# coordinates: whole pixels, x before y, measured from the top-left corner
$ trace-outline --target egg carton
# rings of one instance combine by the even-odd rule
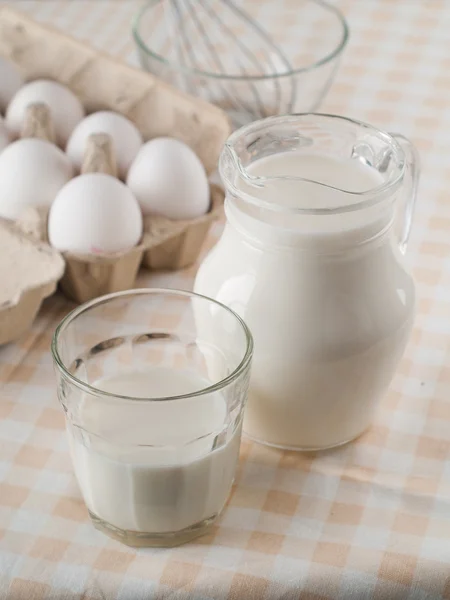
[[[67,297],[79,303],[85,302],[102,295],[133,288],[140,266],[155,269],[179,269],[184,268],[195,262],[199,254],[204,240],[213,221],[219,218],[223,207],[223,190],[212,185],[212,200],[210,212],[200,218],[176,222],[176,228],[174,232],[174,221],[155,216],[148,219],[148,228],[145,228],[143,237],[140,244],[126,251],[108,255],[96,254],[83,255],[70,252],[62,253],[66,263],[66,268],[60,283],[61,289]]]
[[[174,257],[178,257],[177,268],[185,267],[196,259],[204,239],[211,224],[221,213],[224,195],[222,190],[211,184],[211,203],[209,212],[200,218],[175,222],[156,215],[147,217],[144,224],[144,233],[138,245],[132,248],[112,254],[95,253],[81,254],[67,251],[62,253],[67,267],[59,285],[65,295],[77,302],[85,302],[102,295],[132,288],[139,269],[143,263],[152,268],[166,268],[174,266]],[[116,164],[112,139],[107,134],[95,134],[89,137],[81,173],[103,173],[113,176],[116,172]],[[49,208],[27,207],[16,221],[16,225],[23,233],[37,241],[47,242]],[[43,138],[48,140],[48,127],[51,123],[50,114],[48,108],[36,105],[31,107],[35,126],[42,134]],[[32,136],[35,130],[30,129]]]
[[[167,269],[183,269],[195,263],[200,253],[204,241],[213,222],[220,219],[223,213],[224,192],[218,185],[210,184],[211,203],[209,212],[199,218],[187,220],[173,221],[163,217],[154,215],[144,218],[144,240],[145,250],[142,265],[147,268],[152,270]]]
[[[65,268],[64,261],[60,254],[48,245],[29,236],[20,231],[18,227],[5,220],[0,219],[0,280],[2,284],[0,288],[0,345],[15,341],[26,331],[30,328],[37,314],[44,299],[54,292],[58,281],[62,276]]]
[[[62,252],[66,267],[59,284],[62,291],[70,299],[81,304],[99,296],[133,288],[140,266],[152,269],[182,269],[195,262],[199,254],[204,240],[212,223],[222,217],[224,194],[220,187],[211,184],[211,206],[208,213],[197,219],[174,221],[158,216],[147,217],[144,221],[144,234],[140,244],[126,251],[110,254],[80,254],[69,252]],[[30,208],[25,210],[15,224],[16,228],[29,238],[33,239],[37,242],[47,242],[47,228],[48,210],[44,208]]]
[[[201,160],[208,175],[215,171],[222,147],[231,130],[229,119],[224,111],[202,100],[190,96],[174,88],[150,74],[122,63],[72,38],[53,28],[36,22],[16,10],[3,6],[0,10],[0,54],[17,64],[27,80],[42,78],[52,79],[66,85],[79,97],[88,113],[103,110],[111,110],[122,114],[133,122],[141,132],[145,141],[156,137],[167,136],[176,138],[190,146]],[[207,214],[193,220],[175,221],[154,216],[145,219],[144,235],[141,244],[127,252],[113,255],[73,255],[65,252],[66,270],[60,287],[71,299],[82,302],[100,295],[133,287],[139,266],[151,269],[180,269],[193,264],[197,259],[212,222],[221,216],[224,195],[220,188],[211,185],[211,208]],[[42,240],[44,236],[42,214],[31,218]],[[22,221],[21,228],[27,230],[31,223]]]
[[[59,283],[61,289],[68,298],[79,303],[86,302],[99,296],[132,288],[147,247],[143,242],[129,250],[112,254],[79,254],[71,252],[65,252],[61,253],[65,263],[65,269]],[[36,241],[41,242],[47,242],[47,228],[48,210],[44,208],[29,208],[20,216],[15,225],[23,234]]]

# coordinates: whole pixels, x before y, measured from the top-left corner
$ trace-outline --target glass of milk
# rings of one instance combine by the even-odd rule
[[[221,513],[230,492],[238,459],[244,406],[246,402],[253,345],[251,334],[242,319],[230,309],[218,302],[193,293],[171,290],[143,289],[117,293],[96,299],[75,309],[58,326],[51,346],[56,369],[58,396],[65,413],[70,451],[77,480],[94,525],[107,534],[131,546],[171,546],[186,542],[206,531]],[[209,326],[199,331],[198,322]]]

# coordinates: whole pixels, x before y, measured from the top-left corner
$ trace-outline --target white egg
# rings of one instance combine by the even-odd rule
[[[210,192],[207,176],[202,163],[192,149],[182,142],[171,138],[156,138],[143,145],[129,171],[127,183],[139,202],[144,214],[154,213],[175,220],[190,219],[198,217],[204,214],[208,211],[210,200]]]
[[[78,172],[81,168],[87,141],[90,135],[98,133],[105,133],[111,136],[116,154],[119,176],[124,179],[126,178],[129,168],[136,156],[143,143],[142,137],[136,126],[128,119],[124,116],[120,114],[108,111],[102,111],[91,114],[78,124],[71,136],[67,145],[66,151]]]
[[[66,86],[50,80],[37,80],[27,84],[19,90],[10,103],[6,113],[6,124],[14,136],[19,136],[21,131],[28,106],[35,103],[45,103],[50,109],[58,146],[65,147],[70,136],[75,127],[84,117],[84,109],[78,97]]]
[[[0,156],[0,216],[5,218],[14,219],[18,218],[24,209],[29,206],[50,206],[61,188],[73,177],[73,168],[69,159],[61,150],[54,145],[44,140],[29,138],[16,141],[3,150]]]
[[[2,118],[0,116],[0,153],[9,145],[10,141],[9,133],[4,122]]]
[[[4,112],[11,100],[17,92],[24,84],[24,80],[18,68],[10,61],[4,58],[0,57],[0,111]]]
[[[98,173],[89,173],[78,177],[69,182],[60,192],[51,207],[48,222],[48,235],[51,245],[61,251],[67,251],[84,254],[111,253],[127,250],[138,244],[142,235],[143,221],[139,205],[132,193],[121,181],[109,175]]]

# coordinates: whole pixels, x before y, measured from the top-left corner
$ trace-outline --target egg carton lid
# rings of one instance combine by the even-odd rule
[[[23,295],[30,290],[46,286],[57,281],[62,277],[65,266],[62,256],[48,245],[25,234],[15,225],[4,219],[0,219],[0,311],[18,305]]]

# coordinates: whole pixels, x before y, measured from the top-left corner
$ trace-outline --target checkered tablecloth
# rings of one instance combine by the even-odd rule
[[[398,372],[370,430],[355,443],[334,451],[313,455],[279,452],[244,441],[236,484],[226,513],[210,535],[186,546],[168,550],[132,550],[105,537],[92,528],[73,475],[63,428],[63,415],[57,403],[49,346],[54,327],[71,306],[59,296],[47,301],[31,332],[18,343],[0,349],[0,598],[14,600],[185,600],[272,600],[450,599],[450,4],[449,0],[340,0],[352,30],[351,42],[336,80],[322,109],[347,115],[411,136],[421,152],[423,172],[413,234],[408,254],[418,285],[418,313],[412,339]],[[123,0],[13,0],[9,3],[125,59],[134,60],[128,24],[139,2]],[[194,271],[170,275],[142,275],[140,284],[190,288]],[[215,229],[210,244],[220,231]]]

